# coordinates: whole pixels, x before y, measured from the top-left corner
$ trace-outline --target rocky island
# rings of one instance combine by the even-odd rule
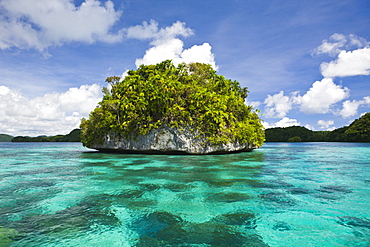
[[[125,78],[113,77],[106,78],[110,86],[103,89],[104,97],[97,107],[91,112],[88,119],[82,119],[81,126],[81,139],[84,146],[106,152],[145,153],[165,153],[204,154],[250,151],[261,146],[264,140],[264,130],[257,112],[251,106],[247,106],[245,102],[248,92],[247,88],[242,88],[238,82],[217,74],[215,70],[209,65],[200,63],[180,64],[176,66],[169,60],[155,65],[142,65],[136,71],[130,70]]]

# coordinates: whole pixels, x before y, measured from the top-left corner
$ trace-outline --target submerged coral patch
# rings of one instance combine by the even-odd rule
[[[338,223],[340,223],[340,224],[351,228],[356,227],[358,227],[370,229],[370,219],[365,218],[361,218],[350,216],[346,216],[342,217],[339,217],[339,219]]]

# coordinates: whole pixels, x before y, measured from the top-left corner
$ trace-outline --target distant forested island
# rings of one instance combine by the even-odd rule
[[[45,136],[32,137],[24,136],[18,136],[11,139],[11,142],[80,142],[81,140],[80,136],[81,130],[79,129],[73,129],[69,134],[65,135]]]
[[[265,134],[266,142],[370,142],[370,113],[366,113],[365,115],[351,123],[350,125],[330,131],[313,131],[301,126],[295,126],[283,128],[271,128],[265,130]]]
[[[0,134],[0,142],[10,142],[14,137],[10,135],[4,134]]]

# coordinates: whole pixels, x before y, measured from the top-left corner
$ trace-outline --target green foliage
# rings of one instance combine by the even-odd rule
[[[288,142],[301,142],[302,141],[300,137],[299,136],[295,136],[290,138],[289,137]]]
[[[354,142],[370,142],[370,113],[366,113],[365,115],[351,123],[350,125],[336,130],[329,134],[328,138],[333,139],[337,141]]]
[[[290,138],[298,137],[304,142],[321,141],[325,141],[325,132],[321,131],[313,131],[301,126],[290,126],[292,127],[280,128],[281,127],[266,129],[265,131],[266,141],[271,142],[285,142],[289,141]]]
[[[10,246],[12,242],[13,242],[15,237],[19,234],[15,229],[7,228],[0,226],[0,246]]]
[[[156,65],[141,66],[135,71],[131,69],[122,81],[117,77],[109,77],[106,81],[111,85],[111,89],[103,88],[104,96],[98,107],[90,113],[89,119],[83,119],[81,124],[82,134],[82,142],[86,147],[96,143],[102,143],[106,134],[111,131],[115,132],[126,138],[132,135],[144,135],[150,131],[163,125],[176,128],[190,128],[199,132],[201,137],[217,144],[235,141],[242,143],[251,143],[261,146],[264,140],[264,131],[258,115],[250,106],[246,106],[244,102],[248,92],[246,88],[242,88],[237,81],[226,79],[221,75],[217,75],[210,65],[198,63],[184,64],[174,66],[169,59]]]
[[[334,130],[328,133],[326,139],[327,141],[340,142],[345,142],[346,140],[346,138],[344,136],[345,131],[350,127],[346,126]]]
[[[46,136],[31,137],[19,136],[15,137],[10,141],[15,142],[80,142],[81,140],[80,136],[81,130],[79,129],[75,129],[70,132],[70,133],[66,135]]]
[[[0,134],[0,142],[10,142],[14,137],[10,135],[4,134]]]
[[[292,141],[292,138],[297,137],[301,138],[301,141],[306,142],[370,142],[370,113],[367,113],[360,118],[356,120],[349,125],[332,131],[312,131],[305,128],[306,127],[295,126],[284,128],[271,128],[265,130],[266,142],[281,142]]]
[[[354,121],[345,132],[346,137],[348,141],[353,142],[370,142],[370,113],[368,113],[364,115],[359,119]]]

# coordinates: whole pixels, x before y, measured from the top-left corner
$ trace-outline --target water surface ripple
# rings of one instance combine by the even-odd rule
[[[370,246],[370,144],[340,143],[267,143],[261,148],[248,153],[198,156],[106,154],[87,150],[78,143],[0,143],[0,246],[216,246],[256,246]]]

